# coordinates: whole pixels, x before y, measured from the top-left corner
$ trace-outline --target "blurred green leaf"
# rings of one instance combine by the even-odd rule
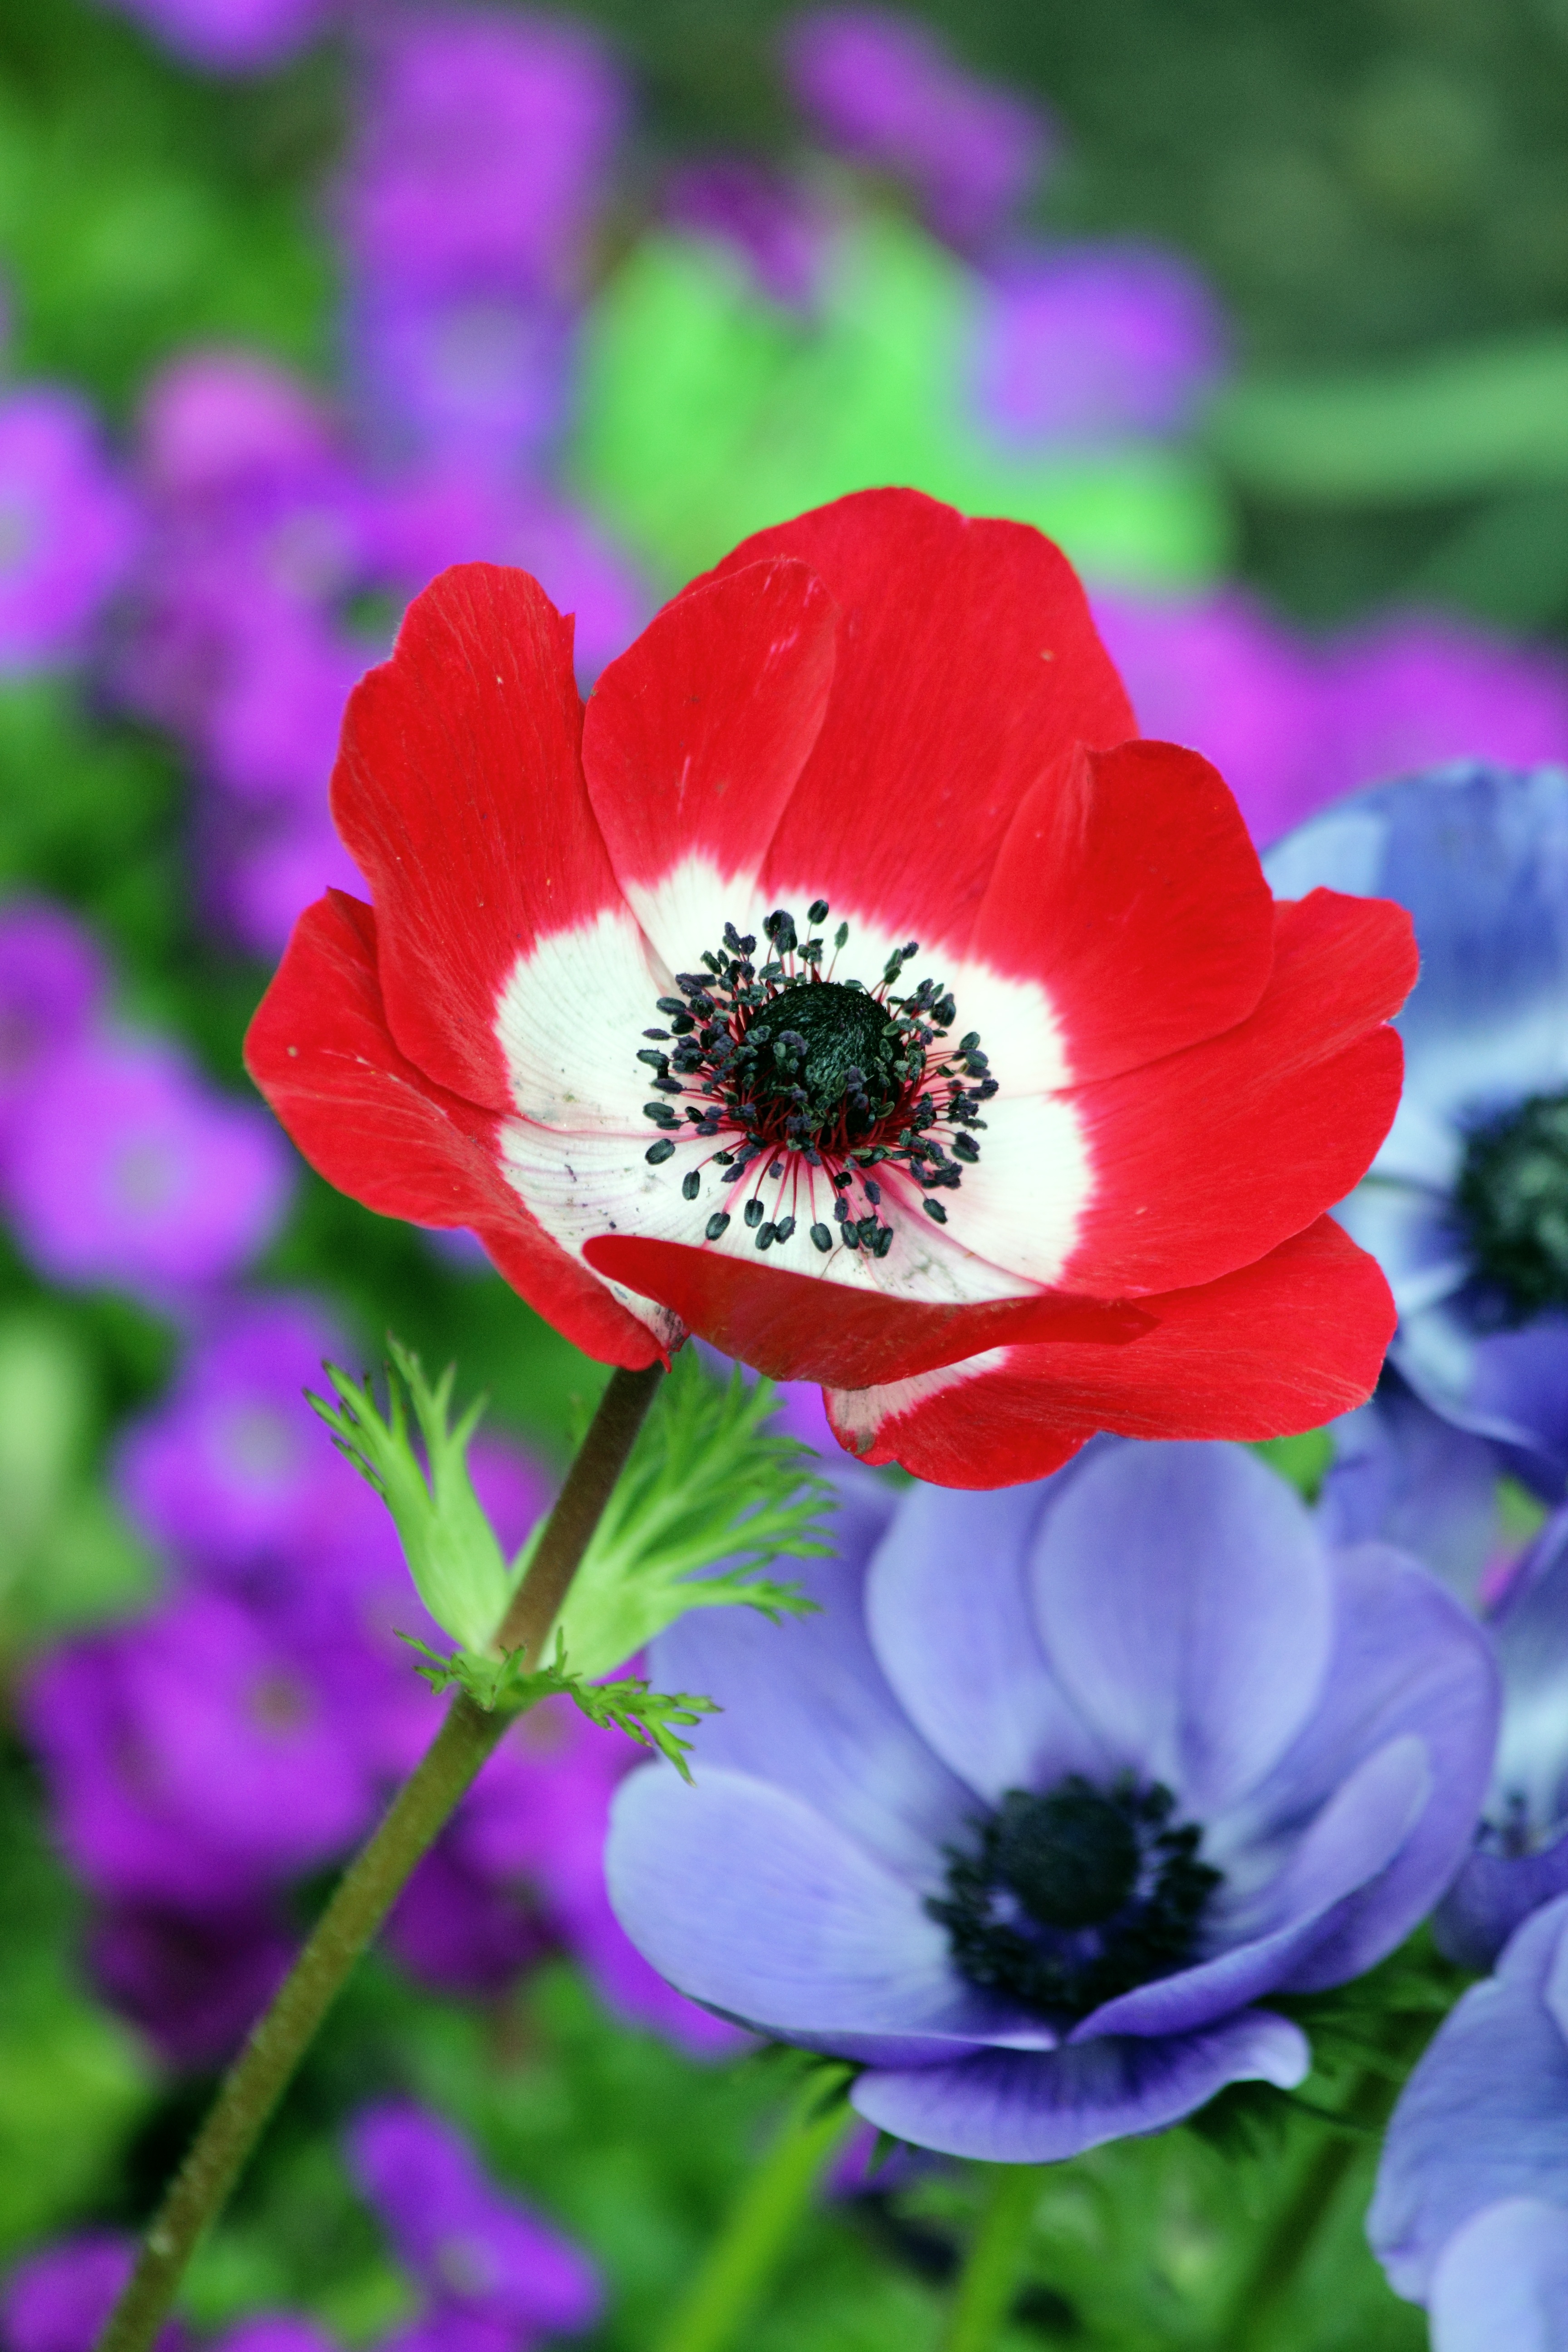
[[[5,1862],[0,1875],[0,2261],[30,2241],[66,2224],[107,2187],[128,2134],[149,2101],[149,2073],[130,2033],[88,1998],[78,1979],[74,1957],[80,1900],[38,1833],[26,1782],[12,1758],[0,1764],[0,1837]]]
[[[785,313],[753,292],[735,265],[715,248],[659,235],[644,239],[605,289],[590,319],[573,467],[583,495],[672,584],[707,567],[748,533],[860,488],[893,483],[920,488],[972,513],[1005,515],[1046,530],[1093,577],[1160,589],[1198,585],[1213,575],[1228,551],[1231,526],[1219,491],[1200,460],[1152,442],[1029,459],[985,436],[968,407],[964,373],[981,297],[975,278],[907,220],[875,215],[841,233],[817,314]]]
[[[1247,490],[1261,496],[1314,503],[1401,503],[1450,499],[1528,485],[1568,482],[1568,331],[1552,330],[1513,340],[1439,353],[1381,372],[1310,380],[1245,381],[1219,397],[1210,420],[1210,444],[1220,461]]]

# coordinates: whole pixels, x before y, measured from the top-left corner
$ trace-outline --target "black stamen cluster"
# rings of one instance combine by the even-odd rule
[[[947,1894],[926,1901],[927,1912],[947,1928],[954,1964],[972,1983],[1009,1996],[1052,2021],[1075,2021],[1106,2000],[1187,1965],[1194,1956],[1203,1916],[1224,1875],[1198,1859],[1202,1831],[1173,1821],[1175,1799],[1162,1784],[1141,1790],[1129,1775],[1105,1791],[1074,1773],[1044,1795],[1011,1790],[993,1814],[975,1823],[973,1845],[947,1849]]]
[[[1455,1192],[1455,1205],[1478,1272],[1502,1297],[1504,1319],[1516,1324],[1545,1310],[1568,1305],[1568,1095],[1531,1097],[1500,1118],[1478,1129],[1469,1136]]]
[[[703,971],[677,974],[680,996],[657,1000],[668,1027],[647,1030],[638,1058],[655,1073],[644,1115],[664,1131],[644,1156],[656,1166],[673,1156],[676,1132],[722,1141],[711,1157],[722,1185],[791,1173],[791,1202],[801,1168],[822,1171],[833,1191],[832,1223],[816,1218],[808,1227],[815,1247],[826,1254],[836,1244],[886,1255],[894,1233],[881,1214],[882,1191],[872,1171],[889,1162],[921,1187],[926,1213],[944,1223],[947,1212],[936,1194],[960,1186],[963,1167],[979,1160],[980,1106],[998,1091],[975,1032],[947,1046],[957,1011],[952,993],[929,978],[901,996],[890,992],[919,948],[913,940],[889,958],[877,989],[823,971],[826,900],[811,905],[804,940],[789,910],[776,909],[763,923],[768,950],[759,966],[756,938],[726,923],[721,950],[702,954]],[[759,1249],[787,1242],[797,1228],[794,1213],[768,1217],[755,1194],[744,1205]],[[731,1221],[721,1208],[706,1223],[706,1237],[717,1240]],[[697,1199],[702,1177],[694,1168],[682,1179],[683,1196]],[[835,963],[849,935],[842,922],[834,936]],[[862,1213],[854,1213],[848,1196],[858,1186]]]

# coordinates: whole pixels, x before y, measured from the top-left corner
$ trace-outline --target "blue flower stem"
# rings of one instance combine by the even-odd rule
[[[999,2164],[984,2168],[988,2177],[984,2203],[962,2270],[941,2346],[941,2352],[991,2352],[1011,2310],[1040,2186],[1039,2167]]]
[[[808,2206],[825,2164],[856,2119],[848,2105],[816,2073],[799,2095],[770,2148],[745,2181],[689,2286],[655,2341],[655,2352],[724,2352],[736,2341],[771,2280]]]
[[[346,1979],[409,1877],[520,1710],[486,1712],[461,1693],[451,1705],[432,1744],[343,1877],[282,1987],[226,2075],[210,2111],[145,2236],[133,2272],[100,2339],[98,2352],[146,2352],[167,2314],[201,2236],[221,2210],[288,2084]],[[655,1395],[661,1367],[615,1372],[564,1483],[527,1573],[497,1633],[498,1645],[534,1658],[544,1642]]]

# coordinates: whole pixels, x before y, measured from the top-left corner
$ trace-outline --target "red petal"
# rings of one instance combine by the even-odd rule
[[[912,1302],[715,1251],[613,1234],[593,1236],[583,1253],[595,1271],[668,1307],[696,1334],[773,1379],[817,1381],[834,1387],[868,1386],[906,1378],[1018,1337],[1047,1333],[1067,1344],[1090,1340],[1116,1346],[1146,1328],[1142,1307],[1047,1292],[958,1307]]]
[[[526,572],[475,562],[446,571],[408,608],[392,660],[371,671],[351,696],[331,793],[337,827],[371,885],[379,918],[381,977],[388,1024],[402,1051],[440,1084],[499,1112],[513,1108],[503,1058],[493,1031],[498,997],[519,952],[548,934],[579,923],[621,898],[586,795],[578,761],[582,708],[572,671],[572,627]]]
[[[1396,1318],[1381,1269],[1329,1218],[1323,1218],[1259,1261],[1207,1286],[1144,1301],[1157,1325],[1129,1346],[1021,1344],[969,1377],[954,1365],[947,1387],[904,1405],[892,1394],[861,1458],[871,1464],[898,1462],[926,1481],[953,1486],[989,1488],[1047,1475],[1098,1429],[1144,1438],[1257,1440],[1310,1429],[1365,1401],[1375,1384]],[[876,1400],[828,1398],[829,1414],[843,1442],[849,1444]]]
[[[663,609],[635,644],[603,672],[587,705],[582,759],[592,803],[622,887],[653,884],[685,856],[705,855],[724,877],[753,877],[822,725],[834,669],[837,612],[822,583],[800,562],[756,562],[691,588]]]
[[[767,555],[797,556],[820,578],[840,611],[837,664],[826,719],[769,853],[766,877],[772,893],[805,890],[931,941],[963,947],[1019,800],[1041,780],[1064,772],[1076,743],[1107,747],[1137,732],[1131,710],[1068,560],[1034,529],[1011,522],[972,520],[912,490],[862,491],[747,540],[717,570],[721,578]]]
[[[1392,903],[1316,890],[1305,900],[1277,907],[1275,966],[1258,1010],[1231,1031],[1152,1065],[1074,1090],[1094,1166],[1095,1188],[1062,1283],[1104,1297],[1192,1287],[1262,1256],[1346,1195],[1364,1172],[1391,1125],[1399,1097],[1403,1058],[1397,1034],[1384,1024],[1413,986],[1417,965],[1409,916]]]
[[[496,1160],[495,1119],[488,1111],[433,1084],[399,1050],[389,1033],[377,973],[377,919],[363,903],[335,890],[304,912],[246,1037],[246,1063],[259,1089],[307,1160],[333,1186],[381,1213],[434,1226],[472,1225],[513,1287],[571,1340],[599,1360],[636,1369],[655,1361],[664,1351],[648,1326],[620,1306],[604,1286],[549,1238],[506,1183]]]
[[[1141,740],[1077,761],[1069,776],[1035,785],[1006,831],[972,939],[971,953],[1011,977],[1040,981],[1051,995],[1075,1082],[1108,1077],[1234,1027],[1258,1005],[1274,958],[1274,906],[1237,804],[1217,772],[1194,751]]]

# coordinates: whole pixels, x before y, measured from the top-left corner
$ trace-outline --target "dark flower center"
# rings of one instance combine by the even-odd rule
[[[939,1193],[959,1189],[964,1167],[979,1160],[980,1106],[998,1091],[975,1031],[949,1045],[957,1016],[953,995],[929,977],[905,993],[893,992],[919,942],[893,951],[875,989],[835,974],[849,929],[840,923],[825,973],[826,940],[811,928],[826,920],[826,901],[810,907],[804,940],[788,909],[775,910],[763,924],[770,951],[756,964],[757,940],[726,924],[721,950],[702,955],[703,971],[676,975],[681,996],[658,1000],[669,1026],[647,1031],[638,1058],[656,1073],[645,1114],[662,1132],[644,1156],[656,1167],[674,1156],[678,1139],[717,1145],[682,1177],[683,1196],[695,1202],[710,1168],[727,1202],[739,1205],[760,1250],[788,1243],[802,1223],[820,1253],[841,1247],[886,1255],[894,1236],[883,1211],[883,1184],[890,1175],[914,1188],[933,1222],[948,1222]],[[732,1206],[720,1206],[706,1219],[705,1238],[717,1241],[731,1223]],[[761,1191],[764,1178],[779,1184],[771,1201]]]
[[[1469,1136],[1454,1198],[1477,1270],[1502,1293],[1510,1321],[1521,1322],[1550,1307],[1568,1306],[1568,1095],[1532,1097],[1502,1118],[1477,1129]]]
[[[760,1055],[753,1096],[794,1101],[797,1090],[805,1096],[806,1111],[824,1122],[852,1096],[868,1100],[898,1091],[893,1071],[903,1046],[899,1026],[879,1003],[862,989],[830,981],[795,988],[778,999],[770,1034],[758,1024],[751,1034],[768,1040]]]
[[[1197,1858],[1203,1832],[1194,1825],[1173,1823],[1175,1799],[1163,1785],[1141,1790],[1127,1777],[1105,1792],[1074,1773],[1044,1795],[1012,1790],[992,1815],[976,1823],[972,1845],[948,1849],[947,1894],[928,1901],[927,1911],[947,1927],[954,1964],[973,1984],[1004,1993],[1050,2019],[1077,2020],[1108,2000],[1184,1966],[1194,1958],[1205,1912],[1224,1877]]]

